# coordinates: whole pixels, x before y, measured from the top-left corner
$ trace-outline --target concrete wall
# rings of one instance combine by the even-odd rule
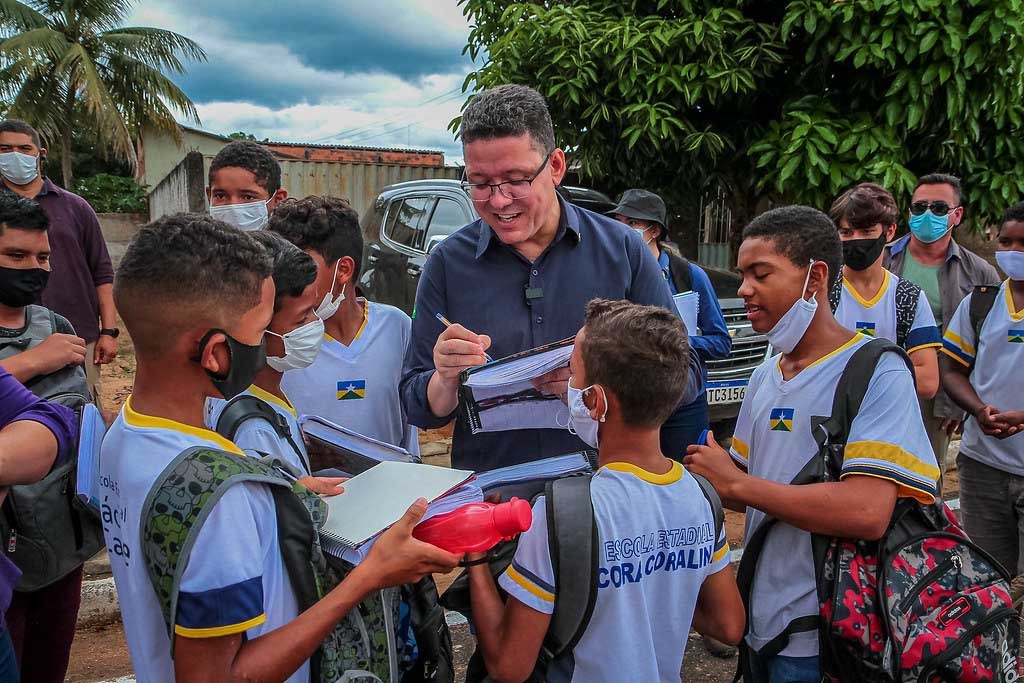
[[[161,182],[151,189],[148,197],[149,203],[149,216],[151,220],[164,215],[180,212],[202,212],[206,211],[204,158],[200,152],[190,152]]]
[[[102,234],[107,242],[129,242],[142,224],[149,220],[148,216],[144,214],[110,213],[98,213],[98,217]]]
[[[181,129],[182,138],[180,143],[176,143],[172,137],[167,133],[148,128],[143,131],[141,139],[139,182],[152,191],[182,160],[190,152],[197,151],[204,155],[214,155],[227,144],[226,138],[185,128]]]

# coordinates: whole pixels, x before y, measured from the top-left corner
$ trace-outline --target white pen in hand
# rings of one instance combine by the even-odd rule
[[[439,312],[435,313],[435,317],[443,324],[447,327],[451,327],[453,324]],[[485,357],[488,362],[493,362],[493,358],[489,355],[485,353]]]

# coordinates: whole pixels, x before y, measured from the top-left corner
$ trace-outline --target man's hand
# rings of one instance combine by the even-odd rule
[[[490,337],[474,333],[458,324],[453,324],[442,332],[435,345],[433,352],[433,359],[437,374],[446,385],[450,386],[458,384],[460,374],[463,370],[487,363],[486,351],[491,343]]]
[[[567,403],[568,382],[571,375],[570,369],[567,366],[562,368],[557,368],[531,380],[534,388],[546,395],[558,397],[563,403]]]
[[[48,337],[35,347],[23,354],[27,362],[31,353],[31,360],[37,375],[49,374],[70,365],[80,365],[85,362],[86,346],[84,339],[71,334],[54,333]]]
[[[298,479],[297,482],[301,484],[311,491],[325,497],[335,496],[344,492],[343,483],[349,479],[346,477],[317,477],[307,476]]]
[[[427,509],[427,501],[421,498],[414,502],[400,520],[378,538],[366,559],[358,565],[375,589],[379,589],[416,582],[426,575],[435,572],[448,572],[458,565],[460,556],[443,550],[435,546],[415,539],[412,535],[413,529],[421,520]]]
[[[940,428],[948,437],[952,438],[953,435],[957,433],[962,433],[963,426],[963,422],[959,420],[946,418],[941,421]]]
[[[994,407],[990,405],[986,405],[976,411],[974,416],[982,430],[986,435],[998,438],[1005,438],[1004,432],[1009,426],[1009,424],[1000,419],[998,410]]]
[[[713,433],[709,431],[707,437],[707,445],[692,445],[687,448],[687,454],[684,458],[683,463],[689,471],[706,477],[723,499],[728,499],[731,486],[747,475],[737,467],[728,453],[715,440]]]
[[[95,344],[93,364],[98,365],[107,364],[113,361],[117,354],[118,350],[118,339],[108,335],[100,335]]]
[[[1003,432],[998,438],[1006,438],[1017,434],[1024,431],[1024,411],[1009,411],[1005,412],[1000,412],[994,415],[992,419],[1006,426]]]

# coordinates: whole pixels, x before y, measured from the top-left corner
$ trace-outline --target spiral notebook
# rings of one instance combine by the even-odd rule
[[[87,404],[83,407],[80,419],[79,442],[77,455],[78,459],[76,492],[81,502],[95,511],[99,512],[100,504],[97,488],[99,477],[100,449],[106,432],[106,425],[100,412],[94,404]]]
[[[411,462],[418,462],[418,457],[411,454],[404,448],[385,443],[358,433],[318,416],[303,415],[297,420],[303,435],[313,448],[318,446],[330,454],[320,453],[319,460],[324,466],[337,469],[350,475],[360,474],[382,461]]]
[[[325,499],[328,510],[327,518],[320,531],[321,541],[325,550],[342,558],[346,551],[358,548],[400,519],[412,503],[421,496],[431,503],[473,479],[474,472],[420,464],[384,461],[345,482],[343,494]]]

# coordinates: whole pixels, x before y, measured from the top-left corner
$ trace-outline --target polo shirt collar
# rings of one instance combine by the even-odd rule
[[[60,194],[60,188],[47,177],[43,176],[43,184],[40,192],[36,195],[37,197],[46,195],[51,193],[56,194]]]
[[[559,226],[552,243],[562,240],[568,233],[573,240],[574,245],[579,243],[582,238],[580,224],[580,217],[579,210],[574,206],[564,201],[560,195],[556,195],[559,203],[560,211]],[[493,241],[499,241],[490,226],[482,218],[478,221],[480,226],[475,255],[477,259],[481,258]]]

